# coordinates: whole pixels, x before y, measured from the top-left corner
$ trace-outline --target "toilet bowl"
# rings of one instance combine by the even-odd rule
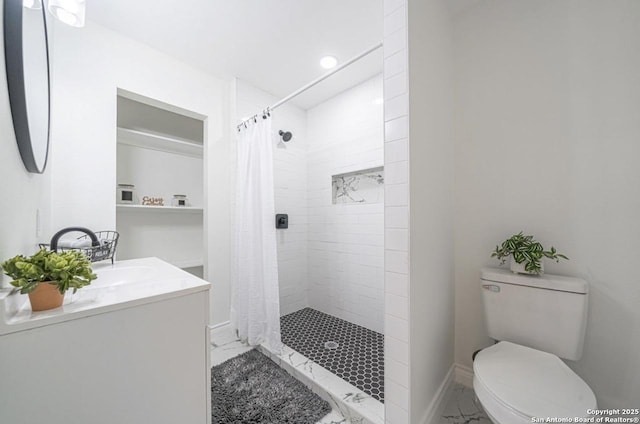
[[[590,387],[559,358],[552,354],[513,343],[502,341],[481,351],[476,355],[473,366],[474,370],[474,379],[473,384],[476,395],[491,420],[496,424],[520,424],[536,422],[533,418],[563,418],[590,417],[588,410],[597,408],[596,398]]]

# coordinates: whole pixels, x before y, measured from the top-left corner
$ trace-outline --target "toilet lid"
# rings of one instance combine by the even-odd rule
[[[557,356],[530,348],[508,342],[500,342],[479,352],[474,361],[474,374],[478,381],[495,400],[518,413],[531,417],[588,417],[587,410],[597,408],[595,396],[589,386],[564,363]]]

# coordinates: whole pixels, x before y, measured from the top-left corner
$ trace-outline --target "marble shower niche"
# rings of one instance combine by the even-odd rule
[[[332,204],[338,204],[365,203],[380,203],[384,202],[384,167],[381,166],[337,175],[332,175]]]

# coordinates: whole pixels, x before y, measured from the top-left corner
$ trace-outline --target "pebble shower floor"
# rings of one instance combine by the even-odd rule
[[[376,332],[310,308],[306,308],[281,317],[281,331],[283,343],[376,399],[384,403],[384,336]]]

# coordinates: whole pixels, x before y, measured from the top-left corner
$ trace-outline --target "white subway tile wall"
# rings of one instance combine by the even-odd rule
[[[408,105],[407,0],[384,0],[384,120],[385,131],[384,156],[386,176],[385,197],[385,390],[385,415],[387,424],[409,424],[409,389],[410,385],[409,360],[409,226],[409,189]]]
[[[399,318],[403,320],[407,320],[408,318],[407,301],[406,296],[402,296],[386,293],[385,298],[385,310],[387,314]]]
[[[393,119],[402,117],[407,116],[408,112],[408,96],[406,93],[392,98],[385,99],[385,120]]]
[[[409,419],[408,410],[403,408],[395,403],[387,400],[385,403],[385,423],[388,424],[405,423],[409,423]],[[389,380],[385,377],[385,384]]]
[[[403,5],[401,1],[397,1],[398,4],[393,6],[393,8],[391,12],[387,14],[385,8],[385,19],[383,32],[383,36],[386,37],[406,27],[406,6]],[[385,40],[385,44],[387,44],[386,39]]]
[[[389,250],[393,250],[402,252],[407,250],[409,242],[408,237],[409,237],[408,230],[406,229],[389,228],[385,230],[385,248]]]
[[[408,116],[396,117],[391,117],[387,118],[386,111],[385,112],[385,142],[392,141],[400,139],[406,139],[408,136]]]
[[[392,54],[388,53],[385,48],[384,59],[384,74],[385,78],[389,78],[403,72],[405,73],[408,72],[407,67],[408,58],[406,49],[400,50],[399,52]]]
[[[403,364],[393,359],[388,359],[385,364],[385,368],[386,372],[392,372],[396,377],[398,383],[402,387],[407,388],[409,384],[409,377],[408,368]]]
[[[385,165],[396,162],[407,162],[408,154],[408,139],[391,140],[385,139]]]
[[[407,229],[409,224],[409,214],[408,207],[404,206],[400,206],[398,207],[385,207],[385,228],[398,228]]]
[[[409,402],[408,389],[404,386],[393,381],[389,381],[390,386],[385,387],[385,390],[387,398],[386,398],[391,404],[391,402],[401,407],[402,409],[407,410],[409,409]]]
[[[333,175],[381,166],[384,160],[383,141],[383,106],[375,101],[382,97],[382,76],[380,75],[349,90],[308,111],[307,117],[309,144],[307,159],[308,169],[308,222],[309,306],[380,333],[384,333],[384,203],[366,203],[332,204],[331,179]]]
[[[400,51],[407,47],[407,31],[405,30],[406,26],[400,26],[399,29],[389,34],[384,36],[384,43],[385,55],[391,55]],[[399,17],[393,14],[385,17],[385,27],[389,26],[387,23],[390,18]]]
[[[292,132],[294,138],[286,144],[286,148],[276,148],[274,156],[274,169],[275,201],[276,213],[285,213],[289,216],[288,229],[280,229],[276,231],[278,251],[278,267],[280,291],[280,303],[281,315],[285,315],[301,309],[307,306],[307,219],[306,196],[307,192],[306,181],[306,162],[305,123],[304,114],[292,114],[286,116],[282,113],[274,116],[275,132],[281,129]]]
[[[408,274],[386,271],[385,274],[386,294],[394,295],[403,297],[408,299],[409,287],[409,281]]]
[[[385,184],[385,202],[386,206],[408,206],[408,192],[409,188],[407,183],[402,184]]]
[[[390,163],[385,166],[385,182],[388,184],[399,184],[408,183],[408,161],[399,161],[401,162]]]
[[[384,84],[384,94],[387,99],[392,99],[396,97],[407,93],[408,84],[407,77],[407,72],[401,72],[397,74],[386,79]]]

